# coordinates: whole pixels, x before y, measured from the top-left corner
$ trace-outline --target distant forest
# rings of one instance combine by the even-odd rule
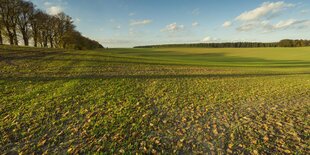
[[[301,47],[310,46],[310,40],[293,40],[285,39],[278,42],[269,43],[255,42],[235,42],[215,43],[202,43],[182,44],[175,44],[157,45],[137,46],[133,48],[151,48],[170,47],[192,47],[211,48],[248,48],[267,47]]]
[[[45,12],[41,10],[36,8],[32,2],[24,0],[0,0],[0,45],[5,43],[5,41],[11,45],[20,45],[21,40],[25,46],[29,46],[31,42],[34,47],[58,48],[73,49],[85,49],[104,48],[101,44],[84,36],[79,32],[75,28],[72,18],[64,13],[60,13],[56,15],[50,15]]]

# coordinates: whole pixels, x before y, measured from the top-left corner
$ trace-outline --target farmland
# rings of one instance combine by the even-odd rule
[[[185,154],[191,153],[268,154],[275,152],[282,154],[309,154],[310,132],[309,120],[310,102],[310,47],[294,48],[216,48],[165,48],[133,49],[107,49],[83,51],[0,46],[0,152],[7,153],[40,154],[44,153],[49,154],[57,152],[61,154],[92,153],[97,152],[122,154],[123,153],[159,153],[168,154],[172,153]]]

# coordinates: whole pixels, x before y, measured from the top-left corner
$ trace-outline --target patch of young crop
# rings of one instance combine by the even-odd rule
[[[136,54],[143,51],[137,49],[108,51],[40,51],[26,52],[21,49],[0,52],[5,61],[0,61],[0,138],[0,152],[29,154],[33,153],[46,154],[57,152],[61,154],[93,153],[100,152],[119,154],[125,153],[174,154],[203,154],[207,153],[240,154],[270,154],[276,152],[280,154],[306,154],[308,150],[309,138],[310,77],[307,66],[286,68],[271,67],[265,64],[261,67],[245,66],[223,66],[223,62],[216,62],[219,66],[193,65],[193,60],[187,60],[183,57],[177,57],[170,53],[148,53],[143,56]],[[179,63],[162,61],[167,59],[180,62]],[[237,59],[245,64],[245,59]],[[191,53],[194,58],[196,53]],[[212,60],[208,58],[201,58],[207,60]]]

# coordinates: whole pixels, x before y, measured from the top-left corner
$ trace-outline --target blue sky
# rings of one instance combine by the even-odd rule
[[[310,4],[309,0],[225,0],[30,0],[40,8],[50,14],[54,14],[63,11],[72,17],[77,28],[82,34],[98,41],[107,47],[132,47],[138,45],[181,43],[210,42],[245,41],[260,41],[264,42],[277,41],[281,39],[310,39]]]

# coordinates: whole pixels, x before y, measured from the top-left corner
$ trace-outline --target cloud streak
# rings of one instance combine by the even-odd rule
[[[248,11],[245,12],[236,17],[235,19],[239,21],[249,21],[258,20],[266,18],[270,18],[274,16],[274,15],[287,8],[293,7],[295,5],[287,3],[286,3],[282,1],[278,1],[280,2],[265,2],[259,7],[255,9]]]
[[[177,23],[173,23],[168,25],[163,29],[162,28],[161,32],[175,32],[183,30],[185,27],[184,25],[178,25]]]
[[[289,19],[287,20],[282,20],[278,22],[273,24],[268,21],[263,21],[249,22],[241,24],[238,28],[237,26],[237,30],[240,31],[246,32],[247,31],[251,31],[255,29],[260,29],[264,32],[271,32],[280,30],[291,29],[299,29],[308,28],[306,27],[310,26],[310,20],[303,20]]]
[[[137,20],[133,20],[130,22],[130,26],[146,25],[152,23],[152,20],[148,19],[144,19],[146,20],[139,20],[141,21]]]
[[[231,26],[232,26],[232,22],[230,21],[225,21],[222,25],[222,27],[227,28]]]
[[[234,21],[234,24],[238,25],[235,29],[240,32],[254,31],[252,30],[260,31],[265,33],[267,32],[271,32],[288,29],[303,29],[309,26],[309,20],[293,19],[283,19],[279,21],[275,21],[274,18],[278,16],[276,15],[282,14],[284,10],[295,6],[296,5],[290,3],[286,3],[282,1],[278,1],[280,2],[265,2],[263,3],[258,7],[252,10],[243,12],[243,13],[236,17]],[[232,23],[229,23],[229,21],[227,21],[221,26],[224,27],[230,27]]]
[[[211,43],[218,42],[218,39],[217,38],[213,38],[213,37],[208,36],[206,37],[202,40],[202,41],[206,43]]]

